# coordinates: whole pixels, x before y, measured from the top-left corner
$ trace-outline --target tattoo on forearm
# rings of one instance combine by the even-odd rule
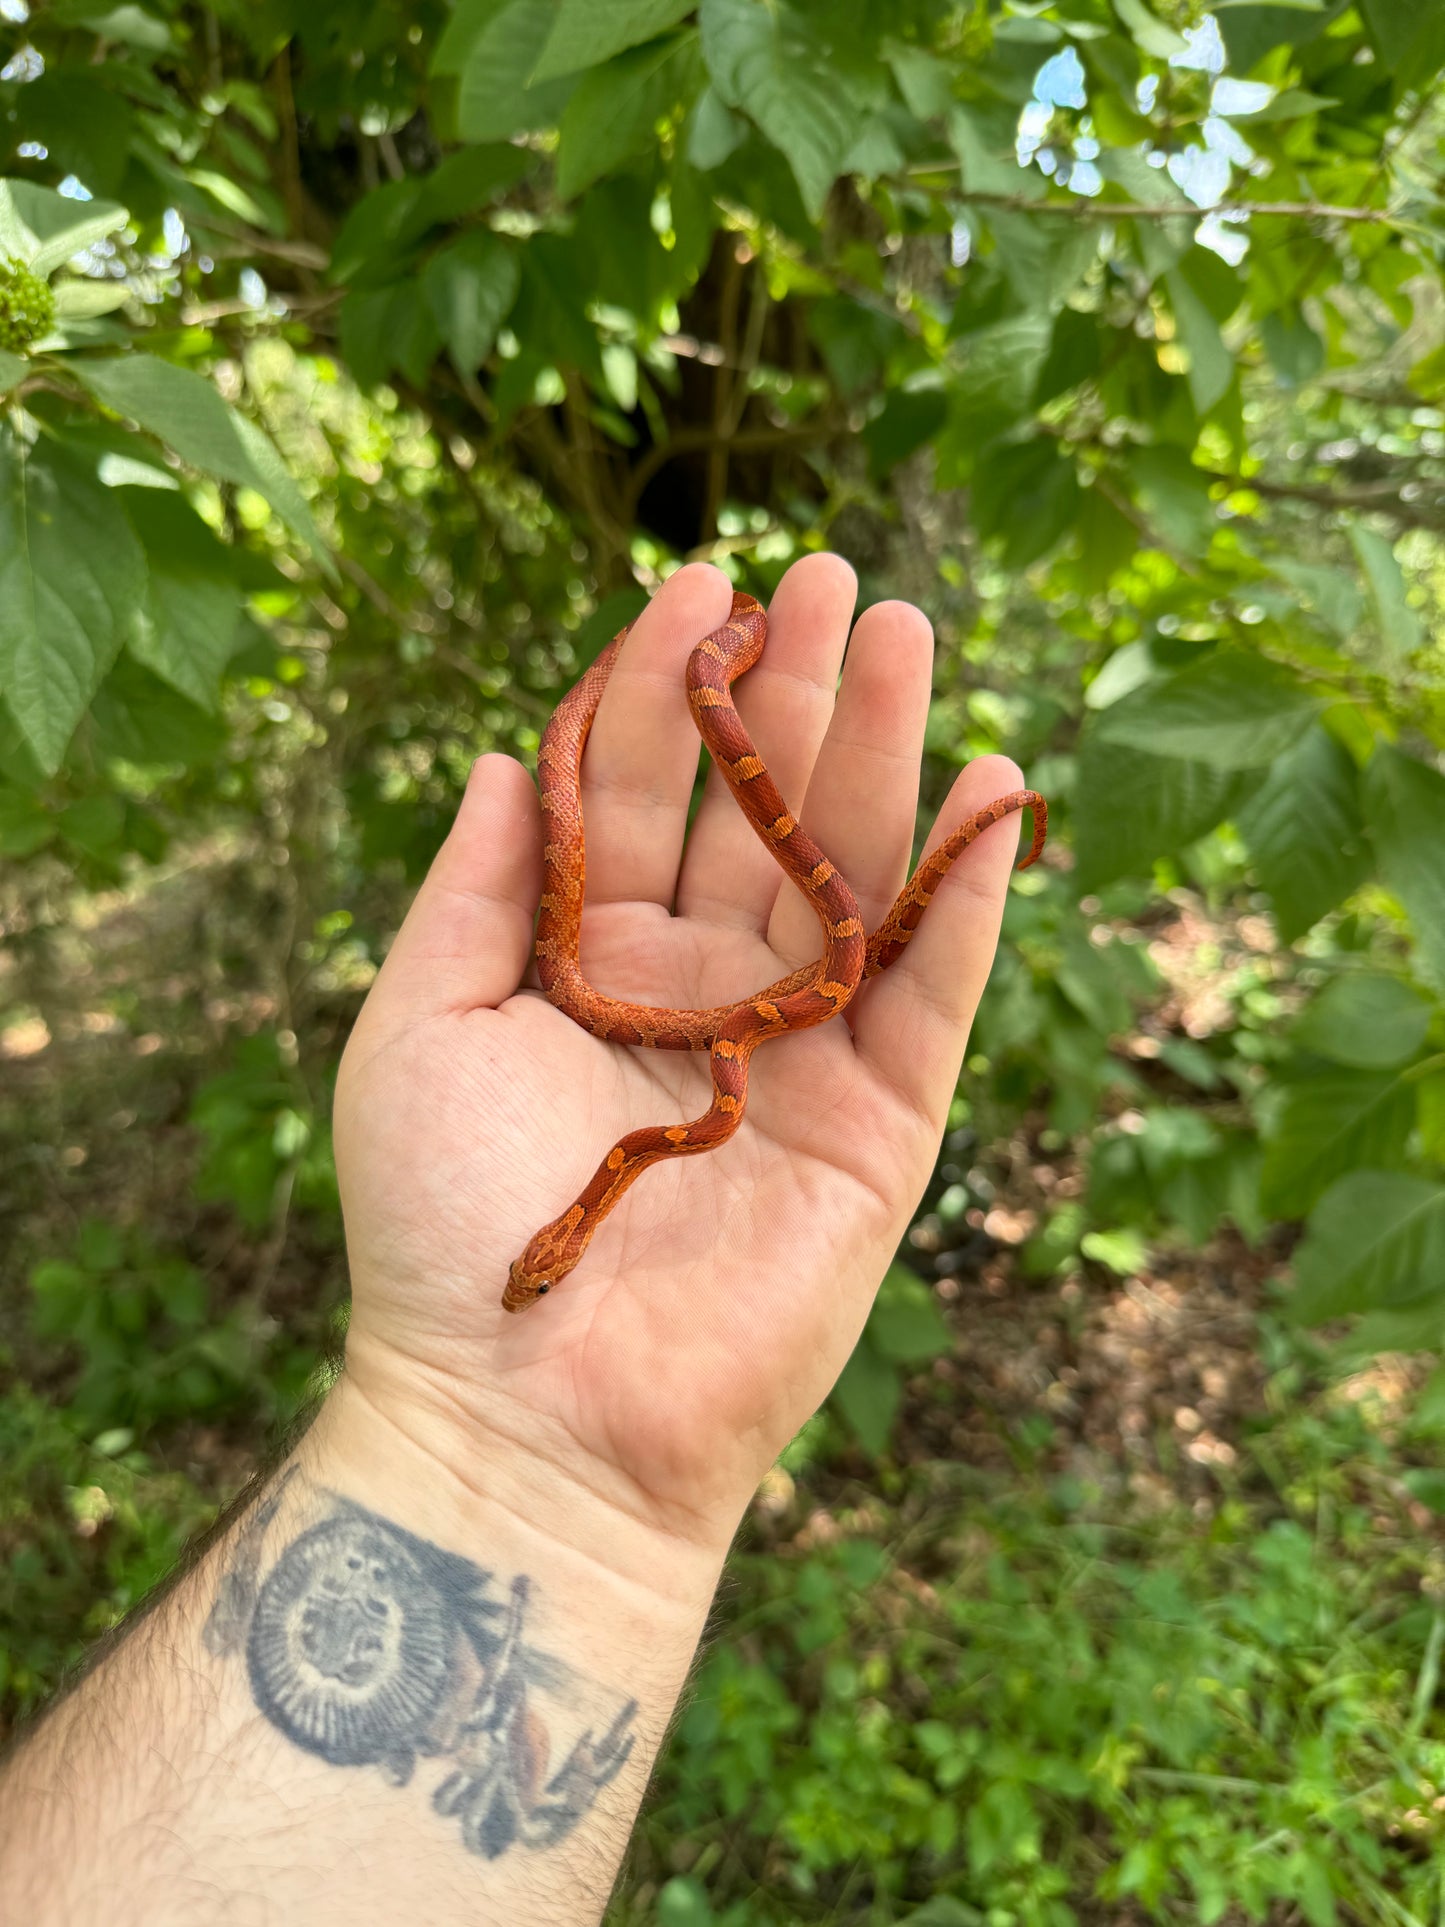
[[[420,1758],[448,1763],[430,1798],[438,1815],[459,1821],[465,1845],[492,1860],[514,1847],[548,1848],[571,1832],[626,1763],[634,1744],[635,1701],[599,1705],[599,1693],[569,1666],[525,1642],[530,1582],[518,1575],[503,1596],[494,1575],[333,1493],[315,1492],[314,1521],[272,1550],[267,1539],[285,1498],[298,1496],[294,1466],[250,1514],[231,1545],[202,1639],[215,1658],[244,1658],[255,1704],[290,1741],[337,1767],[377,1767],[397,1788],[410,1784]],[[554,1734],[571,1727],[576,1735],[560,1766],[553,1770]]]

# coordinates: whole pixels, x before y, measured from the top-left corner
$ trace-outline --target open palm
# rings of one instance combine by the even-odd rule
[[[541,810],[527,773],[500,755],[479,762],[460,812],[358,1022],[338,1084],[336,1141],[355,1293],[348,1370],[376,1398],[427,1402],[674,1530],[727,1531],[760,1473],[837,1377],[931,1168],[972,1015],[990,966],[1015,839],[1010,825],[990,831],[950,874],[903,958],[859,992],[843,1019],[763,1047],[754,1062],[746,1120],[728,1145],[647,1171],[596,1234],[578,1270],[538,1307],[514,1319],[499,1304],[508,1266],[538,1227],[572,1200],[615,1138],[639,1126],[695,1118],[707,1105],[706,1056],[631,1050],[597,1041],[524,984],[540,881]],[[726,619],[732,587],[717,569],[688,567],[659,592],[622,651],[589,742],[582,782],[588,865],[582,968],[598,989],[647,1005],[701,1007],[743,998],[821,952],[819,924],[713,775],[690,833],[686,819],[699,753],[682,681],[689,649]],[[738,684],[738,707],[779,787],[855,891],[872,930],[900,888],[909,867],[932,658],[929,625],[910,605],[878,604],[848,633],[856,585],[841,560],[818,555],[793,566],[775,594],[763,661]],[[962,774],[928,842],[1020,780],[1011,763],[986,757]]]

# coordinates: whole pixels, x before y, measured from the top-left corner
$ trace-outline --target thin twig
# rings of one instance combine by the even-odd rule
[[[718,333],[725,358],[715,371],[712,417],[712,438],[708,446],[706,486],[700,533],[703,542],[713,539],[718,531],[718,518],[726,495],[729,431],[735,424],[732,418],[733,365],[737,352],[737,322],[745,265],[738,243],[730,237],[725,258]]]
[[[629,525],[634,520],[638,500],[655,474],[674,458],[711,449],[714,439],[713,429],[679,430],[666,441],[650,448],[630,472],[624,504],[624,518]],[[727,438],[733,451],[738,452],[831,439],[838,431],[836,424],[829,422],[741,430]]]
[[[1306,219],[1328,218],[1349,222],[1388,223],[1398,220],[1398,214],[1387,208],[1371,208],[1312,201],[1261,201],[1227,200],[1203,207],[1189,201],[1148,203],[1102,201],[1080,196],[1066,201],[1021,193],[1007,194],[962,189],[954,198],[964,203],[1004,211],[1039,213],[1081,220],[1182,218],[1200,220],[1210,215],[1245,217],[1253,215]],[[915,174],[942,172],[958,164],[941,162],[934,166],[919,166],[909,171]]]
[[[328,267],[330,258],[325,250],[309,242],[273,237],[252,229],[237,228],[217,221],[208,214],[205,218],[205,225],[237,244],[234,248],[223,249],[212,247],[209,251],[214,259],[241,259],[252,253],[283,260],[297,266],[320,271]]]
[[[385,589],[352,557],[340,551],[337,556],[338,565],[382,615],[402,629],[425,633],[434,627],[431,618],[424,613],[413,616],[402,610]]]

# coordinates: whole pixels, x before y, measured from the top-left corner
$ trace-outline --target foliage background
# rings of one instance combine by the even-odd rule
[[[1398,1],[903,0],[471,0],[421,6],[0,0],[0,1240],[0,1705],[11,1722],[155,1579],[329,1370],[346,1317],[327,1095],[347,1026],[481,750],[530,753],[555,696],[682,557],[709,556],[763,597],[798,553],[833,546],[858,567],[862,595],[916,598],[939,635],[925,803],[971,754],[1005,748],[1055,803],[1052,857],[1014,885],[1002,948],[935,1180],[839,1390],[765,1484],[616,1907],[617,1923],[1307,1921],[1445,1921],[1444,1508],[1445,1380],[1433,1365],[1445,1279],[1445,709],[1437,625],[1445,483],[1441,72],[1445,14]]]

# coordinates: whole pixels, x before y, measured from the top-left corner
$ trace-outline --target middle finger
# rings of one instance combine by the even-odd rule
[[[820,553],[802,559],[787,571],[770,603],[768,638],[762,658],[738,686],[737,708],[758,753],[785,799],[795,808],[802,800],[830,720],[856,592],[855,573],[841,557]],[[714,768],[709,772],[703,800],[687,842],[677,896],[677,913],[744,928],[765,930],[783,875]]]

